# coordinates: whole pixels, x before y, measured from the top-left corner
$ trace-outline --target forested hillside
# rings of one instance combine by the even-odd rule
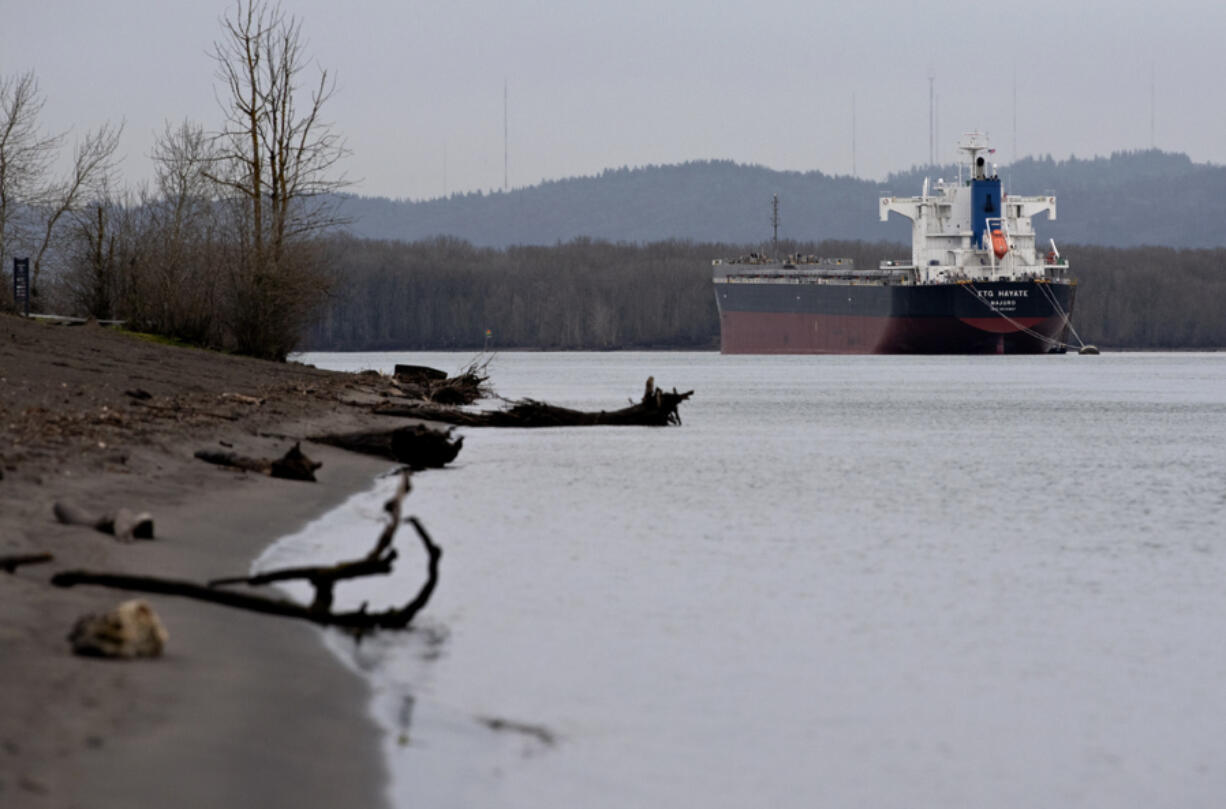
[[[456,237],[480,246],[551,245],[583,237],[618,242],[648,243],[675,239],[757,245],[770,237],[770,198],[780,195],[781,236],[799,240],[831,239],[910,242],[909,222],[898,217],[882,224],[877,217],[877,198],[882,195],[919,195],[925,177],[956,179],[956,166],[920,168],[892,175],[883,184],[817,172],[785,172],[724,161],[703,161],[675,165],[607,170],[598,176],[554,181],[508,192],[459,194],[443,199],[415,202],[356,197],[344,198],[344,211],[354,235],[376,239],[420,240],[440,236]],[[1089,159],[1026,158],[1000,168],[1007,192],[1030,195],[1052,192],[1058,197],[1058,220],[1036,222],[1043,237],[1066,243],[1124,246],[1226,247],[1226,167],[1193,163],[1186,155],[1147,150]]]
[[[637,348],[717,348],[719,329],[711,279],[711,259],[744,254],[751,246],[666,240],[641,246],[583,239],[548,247],[482,248],[448,237],[410,244],[340,237],[332,243],[333,265],[343,268],[334,297],[306,341],[306,348],[341,350],[428,349],[482,349],[490,330],[489,347],[599,350]],[[1086,341],[1110,348],[1226,348],[1226,319],[1220,315],[1220,302],[1226,295],[1226,249],[1118,248],[1066,245],[1063,249],[1080,281],[1073,323]],[[780,243],[781,251],[852,257],[859,266],[873,266],[883,257],[906,257],[910,247],[903,244],[828,241],[820,243]]]

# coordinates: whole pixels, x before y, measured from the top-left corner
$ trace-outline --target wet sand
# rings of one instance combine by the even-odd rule
[[[78,568],[180,577],[199,581],[244,572],[265,547],[368,485],[392,464],[315,444],[302,445],[309,456],[323,462],[316,484],[278,480],[214,467],[193,458],[194,450],[222,445],[252,456],[280,456],[296,437],[395,421],[369,415],[357,405],[376,396],[369,378],[153,344],[94,326],[48,326],[0,315],[0,555],[47,551],[56,560],[0,576],[0,805],[31,807],[319,807],[384,805],[385,776],[378,731],[367,715],[367,686],[325,650],[315,626],[164,595],[147,597],[171,634],[165,655],[157,660],[113,661],[74,656],[65,637],[79,615],[111,608],[130,594],[86,585],[63,590],[48,584],[53,572]],[[154,514],[157,533],[155,541],[123,543],[91,529],[57,524],[51,508],[57,500],[99,513],[122,506]],[[378,530],[353,538],[355,557],[369,549]]]

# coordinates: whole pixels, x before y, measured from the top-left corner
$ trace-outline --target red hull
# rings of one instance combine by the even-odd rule
[[[723,311],[721,315],[721,352],[731,354],[883,354],[902,353],[957,354],[980,353],[1044,353],[1050,349],[1052,340],[1060,340],[1066,321],[1062,316],[1002,318],[996,317],[954,318],[836,315],[830,314]],[[1029,334],[1017,327],[1021,325],[1037,334]]]

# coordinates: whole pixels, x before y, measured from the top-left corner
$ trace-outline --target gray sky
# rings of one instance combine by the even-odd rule
[[[1226,6],[1206,0],[1034,0],[1028,3],[914,2],[903,0],[598,0],[591,2],[496,0],[285,0],[283,7],[301,19],[310,54],[337,77],[337,92],[326,112],[354,152],[344,166],[356,193],[415,199],[503,186],[503,84],[509,83],[510,186],[515,187],[612,168],[719,158],[789,170],[852,171],[852,99],[855,95],[856,174],[870,179],[928,161],[928,70],[935,74],[941,159],[953,160],[952,144],[963,130],[988,131],[1003,163],[1013,155],[1015,85],[1017,153],[1084,157],[1151,146],[1151,69],[1156,89],[1155,145],[1199,160],[1226,164]],[[1,14],[0,73],[35,70],[47,102],[43,115],[48,128],[84,130],[107,120],[125,120],[123,172],[130,183],[150,177],[149,148],[162,123],[189,117],[213,128],[220,123],[210,50],[231,3],[206,0],[120,0],[114,3],[58,0],[6,0]]]

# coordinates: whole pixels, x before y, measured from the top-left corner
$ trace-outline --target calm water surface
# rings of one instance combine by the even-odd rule
[[[439,587],[418,632],[329,645],[368,674],[376,688],[375,714],[386,729],[397,807],[1085,807],[1218,806],[1226,790],[1226,643],[1226,354],[1110,354],[1097,357],[728,357],[706,353],[517,353],[498,355],[489,369],[498,393],[587,408],[613,409],[638,396],[649,373],[661,386],[695,390],[679,428],[468,429],[455,466],[417,475],[407,504],[445,549]],[[270,550],[260,565],[354,557],[374,542],[387,481]],[[347,602],[403,603],[417,590],[425,562],[407,530],[397,575],[351,588]],[[320,367],[389,370],[398,361],[459,370],[471,354],[307,354]]]

